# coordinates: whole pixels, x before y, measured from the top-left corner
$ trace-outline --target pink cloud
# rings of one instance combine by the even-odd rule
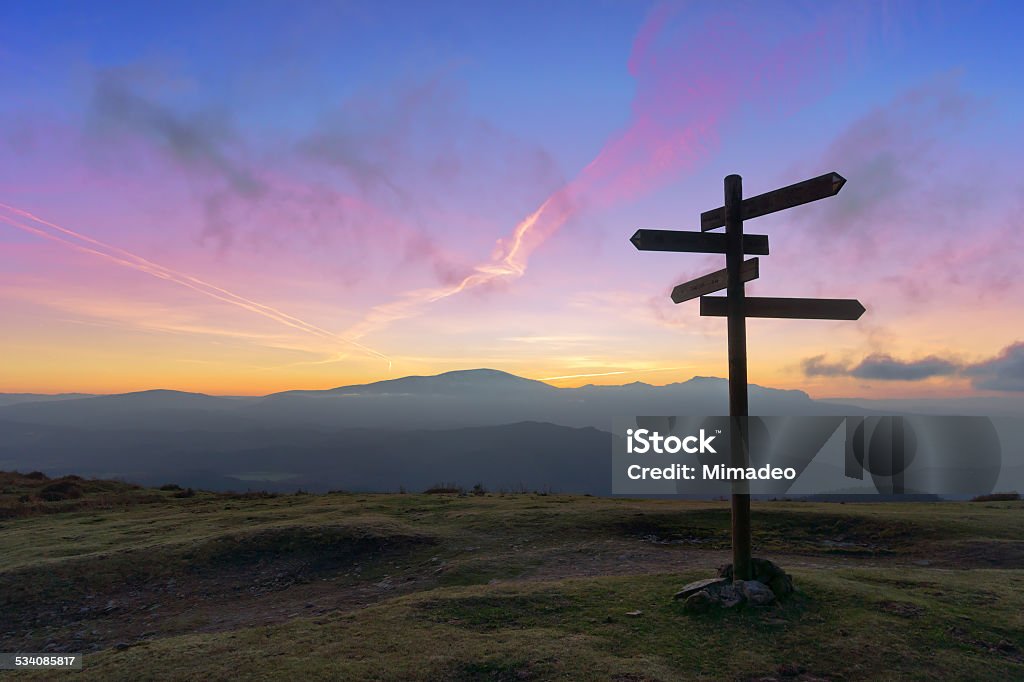
[[[816,294],[858,296],[871,311],[894,314],[921,313],[935,307],[994,305],[1018,294],[1018,254],[1024,245],[1019,220],[1024,191],[1010,183],[992,183],[992,177],[1012,177],[1012,170],[1001,162],[1006,150],[987,150],[964,133],[985,123],[985,105],[967,93],[956,77],[945,77],[908,91],[863,115],[837,136],[814,169],[840,171],[848,180],[838,197],[794,211],[788,224],[774,233],[771,263],[780,265],[786,281],[801,281]]]
[[[834,46],[829,39],[836,17],[818,23],[808,32],[791,35],[772,45],[761,40],[756,26],[741,27],[724,15],[697,21],[680,6],[660,5],[653,10],[637,34],[627,68],[638,84],[628,127],[612,135],[593,160],[574,177],[516,225],[511,234],[499,240],[490,260],[480,263],[462,280],[443,287],[408,291],[393,301],[377,306],[348,332],[358,338],[382,326],[416,314],[431,303],[501,279],[515,279],[525,274],[531,254],[586,207],[606,207],[630,200],[679,179],[680,173],[692,170],[716,148],[719,126],[744,103],[777,91],[790,92],[828,71],[833,60]]]

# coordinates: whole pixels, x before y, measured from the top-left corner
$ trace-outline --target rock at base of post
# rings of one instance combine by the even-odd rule
[[[696,581],[688,584],[673,596],[675,600],[685,600],[696,593],[710,589],[714,590],[732,582],[724,578],[712,578]]]
[[[683,587],[673,598],[683,601],[684,610],[693,613],[702,613],[716,608],[727,609],[742,605],[758,607],[770,605],[792,593],[793,589],[792,579],[779,567],[768,560],[753,558],[752,563],[753,580],[745,581],[733,581],[732,564],[727,564],[719,568],[719,577],[692,582]]]
[[[714,608],[729,609],[745,604],[752,606],[764,606],[776,602],[776,597],[767,586],[756,581],[741,581],[733,582],[722,579],[701,580],[690,584],[678,592],[675,598],[683,601],[684,610],[693,613],[703,613]]]
[[[752,579],[769,587],[777,598],[782,599],[789,595],[794,591],[792,579],[781,567],[766,559],[752,558],[751,565]],[[721,579],[733,580],[733,568],[731,563],[720,567],[718,572]]]
[[[754,606],[763,606],[773,603],[776,599],[775,593],[765,584],[755,580],[748,581],[735,581],[734,586],[735,590],[739,592],[747,603]]]

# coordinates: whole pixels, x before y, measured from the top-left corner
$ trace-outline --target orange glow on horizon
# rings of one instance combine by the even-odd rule
[[[453,366],[449,363],[437,368],[409,367],[408,371],[388,374],[370,369],[359,372],[318,372],[313,364],[311,369],[284,372],[255,367],[244,370],[234,367],[196,361],[151,363],[147,370],[134,363],[125,364],[99,378],[89,371],[70,372],[65,368],[27,366],[23,372],[6,372],[0,393],[69,393],[114,394],[160,389],[234,396],[260,396],[288,390],[323,390],[415,375],[432,375],[454,370],[477,368]],[[749,383],[775,389],[804,391],[815,399],[949,397],[999,394],[974,390],[963,379],[936,379],[923,382],[883,381],[866,382],[846,377],[832,378],[794,378],[790,373],[751,364]],[[722,363],[671,368],[619,368],[600,371],[554,374],[525,367],[490,367],[518,376],[544,382],[560,388],[574,388],[586,385],[618,385],[637,382],[658,386],[684,382],[696,376],[725,378],[724,358]]]

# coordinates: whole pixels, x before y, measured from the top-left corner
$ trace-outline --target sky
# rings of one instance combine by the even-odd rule
[[[321,388],[485,366],[563,386],[641,381],[656,384],[727,374],[725,319],[699,317],[697,300],[674,305],[668,293],[678,283],[725,266],[722,255],[639,252],[627,241],[637,228],[699,230],[699,213],[722,205],[724,175],[740,173],[747,197],[835,170],[848,180],[838,196],[745,223],[746,232],[769,235],[771,249],[747,295],[858,298],[868,310],[859,321],[749,320],[749,381],[824,397],[922,397],[1019,394],[1024,388],[1024,302],[1020,274],[1024,181],[1021,176],[1024,44],[1016,38],[1024,11],[1016,2],[591,2],[6,2],[0,15],[0,392],[116,392],[161,388],[238,395]]]

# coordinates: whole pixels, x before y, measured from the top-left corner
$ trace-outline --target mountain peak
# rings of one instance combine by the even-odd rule
[[[105,397],[121,397],[158,398],[182,396],[199,397],[211,397],[206,394],[195,392],[182,391],[171,389],[148,389],[146,390],[136,391],[110,395]]]
[[[413,395],[488,392],[499,394],[511,391],[538,390],[558,390],[552,386],[540,381],[524,378],[504,371],[488,368],[455,370],[434,375],[404,377],[379,381],[366,384],[343,386],[323,391],[289,391],[288,394],[321,395],[389,394],[394,395]]]
[[[445,377],[452,378],[466,378],[471,380],[478,379],[507,380],[520,381],[534,381],[500,370],[489,368],[476,368],[474,369],[454,370],[435,375],[429,375],[435,378]]]

